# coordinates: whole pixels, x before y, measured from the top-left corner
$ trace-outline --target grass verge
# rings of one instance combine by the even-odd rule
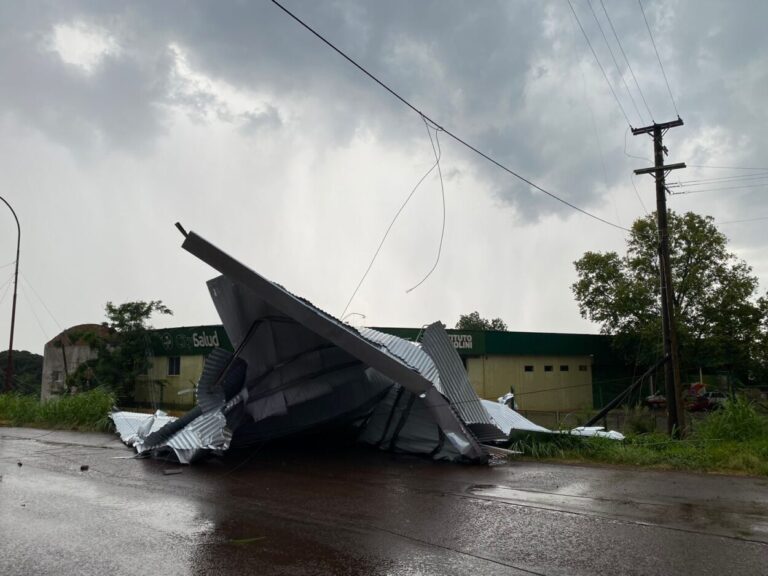
[[[724,408],[709,415],[697,424],[691,434],[685,439],[675,440],[661,434],[631,434],[622,442],[601,438],[585,438],[566,435],[558,436],[530,436],[514,441],[510,448],[521,451],[529,458],[540,460],[599,463],[665,469],[768,476],[768,418],[761,414],[746,399],[738,398],[727,403]]]
[[[111,422],[107,415],[114,405],[115,399],[113,395],[105,390],[97,389],[43,402],[33,396],[27,396],[13,393],[0,395],[0,424],[15,426],[27,426],[88,431],[106,431],[111,429]]]

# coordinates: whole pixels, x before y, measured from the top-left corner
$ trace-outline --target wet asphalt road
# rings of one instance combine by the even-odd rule
[[[274,447],[187,467],[151,460],[120,459],[132,453],[111,435],[0,428],[0,575],[29,575],[320,574],[444,575],[451,574],[768,574],[768,480],[514,462],[492,467],[461,466],[352,448],[326,452]]]

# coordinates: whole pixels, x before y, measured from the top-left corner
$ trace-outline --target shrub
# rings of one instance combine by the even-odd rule
[[[695,427],[694,437],[706,440],[725,440],[744,441],[768,437],[768,420],[757,412],[753,404],[743,396],[738,396],[727,401],[721,409],[710,414]]]
[[[102,389],[95,389],[83,393],[52,399],[46,402],[41,402],[33,397],[14,394],[0,394],[0,421],[4,421],[16,426],[24,425],[43,426],[53,428],[107,431],[111,425],[108,415],[115,402],[114,397],[111,393]]]

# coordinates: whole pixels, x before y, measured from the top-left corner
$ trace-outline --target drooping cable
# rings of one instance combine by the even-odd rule
[[[604,68],[601,63],[593,46],[570,0],[567,0],[573,15],[595,59],[613,96],[627,123],[631,127],[631,123],[623,106],[617,96]]]
[[[649,214],[648,210],[641,197],[634,181],[634,173],[630,172],[630,179],[636,195],[643,209],[646,214]]]
[[[348,301],[342,313],[339,317],[344,318],[348,309],[370,271],[380,252],[391,230],[401,213],[404,209],[420,186],[425,180],[439,164],[439,155],[435,162],[424,174],[418,181],[403,202],[395,214],[382,237],[378,246],[365,271]],[[431,141],[431,135],[429,125],[424,117],[424,121]]]
[[[671,90],[670,85],[661,60],[655,41],[646,16],[641,0],[637,0],[640,7],[650,38],[659,63],[661,71],[667,87],[669,95],[676,113],[679,118],[678,108]]]
[[[645,124],[645,120],[639,109],[626,81],[624,75],[619,66],[613,50],[609,42],[602,26],[593,7],[591,0],[587,0],[588,5],[591,12],[601,34],[608,49],[615,67],[636,112],[642,124]]]
[[[599,0],[605,14],[620,50],[623,56],[638,91],[641,97],[646,110],[652,121],[655,123],[652,112],[649,107],[633,70],[617,33],[612,22],[612,21],[602,0]]]
[[[310,26],[276,0],[270,0],[289,16],[350,63],[406,106],[450,137],[497,167],[553,199],[591,218],[622,231],[629,231],[624,227],[604,219],[573,204],[529,180],[482,151],[432,119],[384,83]]]
[[[653,161],[647,157],[643,157],[630,154],[627,151],[627,136],[629,132],[629,127],[625,130],[624,145],[624,155],[630,158],[647,161],[647,162],[652,163]]]
[[[406,293],[410,293],[421,285],[429,278],[436,268],[440,259],[444,239],[446,220],[446,207],[444,183],[440,164],[441,152],[438,134],[439,130],[435,128],[435,138],[433,142],[429,125],[427,123],[427,128],[434,155],[439,177],[442,202],[442,218],[441,231],[437,254],[433,266],[421,280],[414,286],[406,290]]]

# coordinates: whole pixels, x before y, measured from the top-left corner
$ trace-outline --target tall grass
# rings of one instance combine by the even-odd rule
[[[768,476],[768,418],[758,412],[752,404],[743,398],[736,398],[698,422],[691,434],[683,440],[675,440],[658,433],[631,434],[622,442],[601,438],[589,438],[564,435],[532,435],[515,440],[510,447],[536,459],[597,462],[602,463],[668,469],[752,474]]]
[[[17,394],[0,394],[0,423],[15,426],[32,426],[63,429],[72,429],[94,431],[105,431],[110,429],[111,423],[107,416],[116,401],[110,392],[100,389],[95,389],[90,391],[40,402],[36,397]]]

